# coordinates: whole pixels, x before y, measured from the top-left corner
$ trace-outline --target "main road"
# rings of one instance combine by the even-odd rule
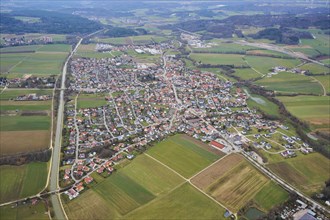
[[[66,60],[63,67],[62,74],[61,86],[59,102],[56,127],[55,140],[54,146],[52,154],[50,177],[49,186],[50,191],[55,191],[59,189],[58,180],[59,175],[60,155],[61,150],[62,132],[63,118],[65,101],[64,103],[65,80],[66,81],[67,66],[69,61],[74,54],[84,38],[81,38]],[[63,209],[60,198],[60,194],[51,194],[51,201],[55,215],[55,219],[68,219]]]

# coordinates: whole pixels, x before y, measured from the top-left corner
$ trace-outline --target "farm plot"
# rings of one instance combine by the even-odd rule
[[[288,68],[292,68],[300,64],[300,61],[296,59],[291,59],[273,58],[269,57],[251,56],[245,56],[245,60],[247,61],[248,65],[254,68],[260,72],[264,74],[265,74],[269,73],[271,68],[278,66],[283,66]]]
[[[150,155],[173,169],[185,177],[189,177],[196,173],[219,158],[219,156],[204,149],[200,147],[195,143],[189,140],[183,139],[181,135],[175,135],[157,144],[153,147],[147,152]]]
[[[1,101],[0,99],[0,110],[1,112],[10,111],[15,111],[19,112],[26,111],[46,111],[51,109],[51,101]]]
[[[329,94],[330,92],[330,75],[325,75],[323,76],[312,76],[316,79],[323,85],[325,89],[327,94]]]
[[[308,63],[298,68],[305,70],[306,70],[313,74],[329,74],[330,72],[330,68],[316,64],[312,63]]]
[[[33,93],[39,95],[50,95],[52,94],[52,90],[42,90],[44,89],[36,90],[31,90],[27,89],[22,90],[20,89],[16,90],[8,89],[4,91],[0,94],[0,100],[7,101],[16,98],[16,97],[24,95]]]
[[[280,116],[279,111],[279,107],[274,103],[270,101],[262,96],[254,94],[252,94],[247,101],[248,107],[250,108],[254,108],[267,114],[270,115],[278,117]]]
[[[47,163],[37,162],[39,163],[32,163],[24,165],[18,166],[7,166],[9,165],[0,166],[0,186],[1,184],[0,193],[0,202],[2,203],[21,198],[25,197],[30,196],[37,193],[42,190],[45,185],[47,177]]]
[[[34,151],[45,149],[49,148],[49,142],[50,136],[49,131],[40,130],[42,131],[35,130],[37,131],[1,131],[0,134],[1,138],[0,139],[0,156]]]
[[[78,110],[80,108],[89,108],[103,106],[107,104],[107,102],[104,95],[96,94],[82,94],[78,96],[78,101],[77,106]]]
[[[201,62],[202,64],[219,65],[227,65],[242,66],[246,66],[246,64],[242,58],[243,58],[243,55],[231,54],[220,54],[206,53],[200,54],[202,53],[192,53],[191,52],[190,57],[197,62]]]
[[[224,216],[225,210],[217,204],[198,191],[189,184],[185,184],[177,188],[164,197],[155,200],[145,206],[135,210],[127,215],[122,218],[124,219],[226,219],[222,216]]]
[[[253,70],[254,69],[248,68],[244,68],[242,69],[235,69],[235,71],[234,75],[238,77],[243,80],[248,80],[257,78],[261,76],[261,75]]]
[[[12,220],[21,219],[23,220],[28,219],[32,220],[33,219],[44,220],[48,220],[49,218],[47,211],[46,205],[42,202],[37,203],[39,204],[34,205],[28,204],[30,205],[21,205],[17,207],[14,208],[10,205],[0,207],[0,219],[7,220]]]
[[[242,54],[246,53],[246,51],[254,49],[258,49],[256,47],[246,46],[241,45],[233,43],[215,43],[218,44],[209,48],[192,48],[193,52],[213,53],[227,53],[225,54],[232,53],[242,53]]]
[[[260,189],[266,185],[270,181],[260,173],[251,165],[244,159],[240,159],[238,155],[231,155],[225,158],[224,163],[222,160],[200,174],[192,180],[207,193],[223,204],[227,207],[232,211],[236,212],[240,209],[258,193]],[[212,172],[218,168],[213,168],[213,166],[226,166],[228,169],[212,175]],[[232,159],[236,161],[235,165],[231,164],[227,167],[228,159],[226,158]],[[209,181],[201,180],[209,176]],[[203,174],[205,171],[207,174]],[[211,174],[207,173],[211,172]]]
[[[282,97],[277,97],[286,107],[290,113],[297,117],[310,123],[313,125],[329,125],[330,123],[329,117],[330,113],[330,109],[329,104],[330,100],[328,96],[298,96],[290,97],[280,96]]]
[[[256,84],[263,86],[268,89],[273,90],[276,92],[280,93],[289,94],[315,94],[320,95],[318,94],[323,94],[323,89],[321,85],[319,83],[312,79],[307,76],[286,72],[282,72],[275,75],[271,77],[266,77],[260,80],[256,81]]]
[[[310,195],[322,189],[324,182],[330,178],[329,170],[330,164],[330,160],[318,153],[314,153],[307,155],[302,155],[298,157],[285,160],[286,161],[270,164],[267,166],[278,175],[285,180],[300,189],[304,192]]]
[[[50,127],[50,117],[48,116],[0,116],[1,123],[0,124],[0,131],[18,131],[37,130],[48,130]]]

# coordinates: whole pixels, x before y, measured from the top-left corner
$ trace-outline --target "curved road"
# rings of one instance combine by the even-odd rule
[[[59,189],[58,182],[59,173],[60,157],[61,148],[62,132],[63,117],[64,109],[64,96],[65,84],[67,69],[67,65],[69,61],[81,43],[84,38],[81,38],[74,49],[67,58],[63,67],[62,73],[62,77],[60,95],[58,110],[57,121],[56,127],[55,142],[52,154],[50,180],[49,185],[50,191],[55,191]],[[52,194],[51,197],[51,203],[52,203],[55,216],[53,217],[56,219],[68,219],[63,209],[60,198],[60,194]]]

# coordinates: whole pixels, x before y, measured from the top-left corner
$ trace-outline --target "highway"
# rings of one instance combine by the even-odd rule
[[[63,121],[64,107],[65,103],[64,98],[65,83],[67,70],[67,66],[69,61],[81,43],[83,39],[82,37],[75,47],[66,60],[62,70],[62,77],[60,94],[58,110],[56,129],[55,138],[55,142],[52,154],[50,177],[49,185],[50,191],[56,191],[59,189],[58,180],[59,175],[60,155],[61,151],[62,129]],[[60,194],[51,194],[51,202],[53,207],[54,213],[54,219],[68,219],[63,209],[60,198]]]

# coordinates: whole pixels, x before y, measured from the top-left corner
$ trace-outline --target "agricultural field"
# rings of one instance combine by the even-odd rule
[[[222,216],[224,216],[225,210],[214,202],[198,191],[189,184],[184,184],[170,192],[170,193],[163,197],[158,198],[147,204],[147,205],[135,210],[122,218],[124,219],[160,219],[160,215],[162,219],[226,219]]]
[[[330,110],[329,104],[330,100],[328,96],[297,96],[291,97],[279,96],[278,98],[286,107],[290,113],[299,118],[315,126],[321,126],[319,125],[329,126],[330,122],[329,118]]]
[[[329,170],[330,164],[330,160],[318,153],[313,153],[306,155],[301,155],[297,157],[285,160],[281,162],[274,163],[267,165],[270,169],[278,175],[289,183],[295,186],[302,191],[308,195],[311,196],[313,193],[318,192],[323,188],[324,182],[330,178]]]
[[[330,39],[329,35],[323,34],[322,34],[320,30],[310,30],[313,34],[315,37],[315,39],[302,39],[301,42],[302,45],[305,45],[309,46],[318,51],[322,54],[325,55],[330,55],[330,52],[328,48],[330,47]]]
[[[0,110],[1,112],[8,111],[19,111],[17,112],[26,111],[46,111],[51,109],[51,101],[8,101],[4,101],[0,100]]]
[[[327,65],[330,65],[330,58],[326,58],[328,59],[323,59],[319,61]]]
[[[220,156],[215,154],[207,149],[199,147],[204,144],[202,143],[194,142],[189,139],[185,138],[185,135],[176,135],[158,143],[148,151],[148,154],[165,164],[179,173],[183,176],[187,178],[191,176],[199,171],[219,158]]]
[[[80,108],[89,108],[102,106],[107,104],[107,100],[106,102],[105,97],[103,94],[79,94],[77,102],[78,100],[77,106],[78,110]]]
[[[330,75],[325,75],[323,76],[313,76],[313,78],[314,78],[320,82],[324,87],[326,91],[327,95],[328,94],[330,93]]]
[[[192,53],[191,52],[190,57],[197,62],[201,62],[202,64],[219,65],[227,65],[242,66],[246,66],[246,64],[242,58],[243,58],[243,55],[231,54],[222,54],[204,53]]]
[[[3,101],[8,101],[22,95],[34,93],[38,95],[52,95],[52,91],[53,92],[50,88],[50,90],[42,89],[34,90],[36,89],[23,89],[25,90],[20,89],[14,90],[16,89],[5,89],[0,95],[0,100]]]
[[[39,39],[46,36],[47,37],[51,37],[53,40],[53,42],[58,42],[65,41],[66,39],[66,35],[58,34],[50,34],[32,33],[27,33],[23,35],[7,34],[0,34],[0,38],[2,39],[4,37],[14,38],[15,37],[20,37],[24,36],[25,39],[30,40],[35,39]]]
[[[269,73],[271,68],[278,66],[283,66],[288,68],[292,68],[300,64],[300,61],[297,59],[293,59],[273,58],[269,57],[251,56],[245,56],[245,59],[248,65],[254,68],[260,72],[264,74],[265,74]]]
[[[263,86],[267,89],[273,90],[278,93],[289,94],[314,94],[318,95],[323,94],[323,89],[321,85],[319,83],[312,79],[307,76],[286,72],[281,72],[276,75],[274,75],[270,77],[266,77],[260,80],[256,81],[256,84]]]
[[[247,51],[247,55],[251,55],[254,56],[252,55],[265,56],[275,56],[283,58],[289,58],[289,56],[283,53],[282,53],[275,51],[267,50],[258,49],[254,50],[251,50]]]
[[[306,47],[307,46],[303,46],[301,47],[296,47],[292,49],[293,51],[302,53],[308,56],[309,57],[314,58],[312,57],[316,57],[320,55],[320,52],[315,49],[312,48],[308,46]]]
[[[41,162],[36,162],[18,166],[12,166],[6,165],[0,166],[0,186],[1,184],[0,193],[0,202],[2,203],[33,195],[41,191],[45,186],[47,178],[47,163]]]
[[[249,99],[247,101],[249,108],[255,108],[269,115],[276,116],[274,117],[279,117],[280,115],[279,111],[279,107],[274,103],[270,101],[262,96],[254,94],[249,95]]]
[[[32,131],[26,130],[28,131],[0,131],[1,138],[0,141],[0,156],[15,154],[20,153],[40,150],[48,148],[50,143],[50,132],[45,130],[40,130]]]
[[[260,204],[260,208],[263,210],[267,210],[274,206],[284,202],[288,197],[281,194],[287,194],[282,188],[274,188],[274,186],[268,186],[272,182],[258,171],[247,161],[240,155],[236,154],[232,154],[224,158],[192,179],[192,183],[223,204],[232,211],[237,212],[251,200],[255,200],[257,204],[264,199],[259,195],[260,190],[267,191],[270,197],[274,197],[276,199],[268,201],[268,204]]]
[[[101,53],[103,52],[98,52],[95,50],[96,44],[81,44],[78,49],[76,55],[75,53],[74,57],[78,57],[95,58],[112,58],[121,54],[122,54],[122,52],[116,51],[107,52]]]
[[[213,41],[210,42],[216,42],[217,45],[215,45],[209,48],[190,48],[194,51],[193,52],[213,53],[246,53],[246,51],[250,50],[257,49],[256,47],[246,46],[241,45],[233,43],[228,43]]]
[[[308,63],[304,65],[299,67],[299,68],[303,70],[307,70],[311,72],[309,73],[316,74],[329,74],[330,72],[330,68],[323,66],[322,66],[318,64],[310,63]]]
[[[35,206],[30,204],[26,205],[21,205],[17,207],[13,208],[9,205],[0,207],[0,219],[5,220],[17,220],[15,219],[29,220],[27,219],[34,220],[36,219],[41,220],[48,220],[49,218],[47,211],[46,204],[42,202],[38,202]]]
[[[98,38],[96,37],[92,39],[93,42],[102,43],[107,43],[115,45],[122,45],[129,44],[142,45],[149,44],[155,41],[155,42],[160,43],[168,40],[167,38],[153,35],[143,35],[139,36],[126,37],[108,38]]]
[[[6,53],[11,52],[9,53],[20,52],[29,52],[33,51],[38,52],[70,52],[71,50],[71,45],[63,44],[48,44],[44,45],[36,45],[18,46],[1,48],[0,51],[2,53]]]
[[[1,123],[0,124],[0,131],[15,131],[42,130],[46,130],[50,129],[50,121],[51,121],[49,116],[10,116],[10,117],[1,115],[3,116],[0,116]]]
[[[234,75],[238,77],[243,80],[248,80],[257,78],[261,76],[262,75],[258,73],[253,70],[254,69],[248,68],[245,68],[241,69],[235,69],[235,71]]]

